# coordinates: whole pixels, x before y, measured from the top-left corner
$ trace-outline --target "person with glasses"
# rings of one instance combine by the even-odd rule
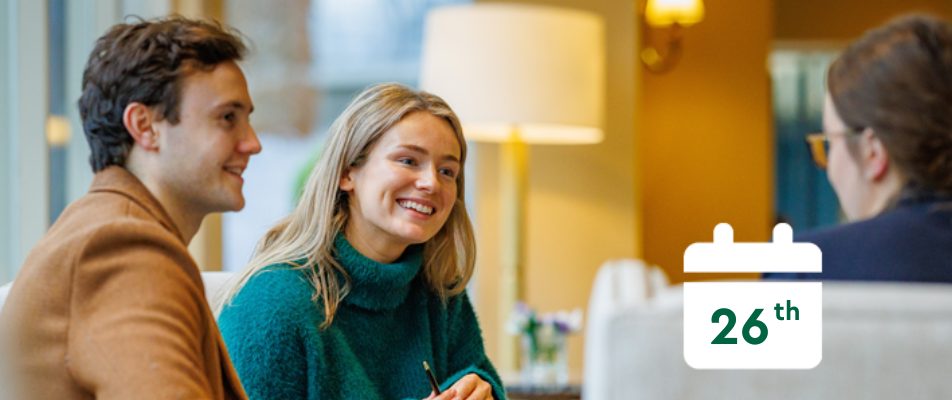
[[[826,171],[847,219],[847,224],[802,235],[796,241],[817,243],[823,254],[823,273],[765,273],[766,279],[804,279],[868,281],[952,282],[952,25],[934,16],[912,15],[899,18],[869,32],[852,44],[834,61],[829,70],[823,117],[823,133],[809,135],[807,139],[815,162]]]

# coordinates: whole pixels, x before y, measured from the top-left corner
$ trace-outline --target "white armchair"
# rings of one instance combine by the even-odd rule
[[[201,273],[206,294],[206,298],[209,303],[210,307],[214,307],[215,303],[223,293],[227,286],[231,284],[231,280],[236,274],[232,272],[216,271],[214,272],[203,272]]]
[[[5,302],[7,296],[12,286],[12,282],[7,283],[7,284],[0,286],[0,309],[2,309]]]
[[[952,399],[949,375],[952,370],[952,285],[926,284],[901,284],[823,283],[823,358],[819,366],[811,370],[694,370],[684,362],[682,348],[682,287],[658,287],[656,273],[638,262],[621,263],[613,262],[602,267],[593,286],[587,329],[584,398],[592,400],[614,399]]]

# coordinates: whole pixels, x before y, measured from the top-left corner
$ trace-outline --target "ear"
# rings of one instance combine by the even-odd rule
[[[354,168],[348,168],[344,170],[344,171],[340,179],[339,186],[340,190],[347,192],[349,192],[353,190],[355,186],[354,172]]]
[[[154,151],[159,149],[158,135],[154,125],[155,120],[152,109],[141,103],[137,102],[131,102],[125,108],[123,114],[123,123],[126,129],[137,145],[149,151]]]
[[[873,182],[878,182],[884,179],[889,171],[890,163],[890,158],[887,150],[880,139],[872,130],[868,128],[862,134],[864,165],[864,176],[869,180]]]

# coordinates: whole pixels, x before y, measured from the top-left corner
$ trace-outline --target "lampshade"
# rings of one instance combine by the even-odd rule
[[[645,16],[647,23],[652,26],[667,26],[676,23],[683,26],[687,26],[695,24],[701,21],[704,16],[704,6],[702,0],[648,0],[646,5]]]
[[[563,144],[600,142],[603,138],[602,119],[604,96],[604,29],[602,19],[591,13],[554,7],[512,4],[474,4],[437,8],[428,15],[425,28],[420,84],[423,89],[443,97],[457,113],[462,121],[467,139],[481,141],[507,141],[516,132],[519,140],[529,143]]]

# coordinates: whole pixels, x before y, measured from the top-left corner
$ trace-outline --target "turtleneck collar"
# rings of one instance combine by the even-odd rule
[[[423,258],[422,245],[409,246],[399,258],[392,263],[386,264],[377,262],[358,252],[347,240],[341,232],[335,239],[335,257],[346,270],[351,280],[351,289],[342,302],[370,310],[393,310],[405,300],[410,289],[410,284],[416,276],[422,265]]]

